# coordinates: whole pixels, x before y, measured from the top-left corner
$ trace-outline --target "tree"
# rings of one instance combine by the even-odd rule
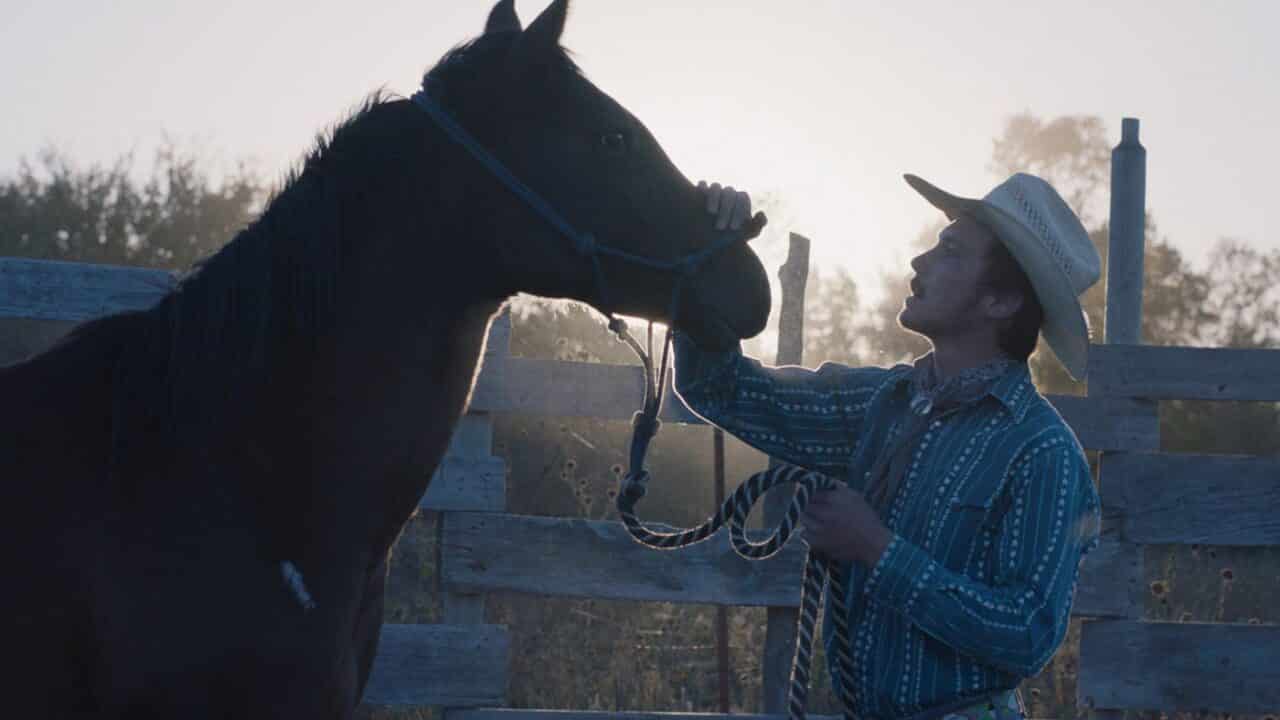
[[[1202,328],[1201,338],[1202,344],[1240,348],[1256,348],[1273,347],[1280,343],[1280,251],[1274,250],[1264,253],[1233,240],[1221,240],[1210,257],[1205,313],[1213,317],[1215,322]]]
[[[93,165],[87,169],[76,168],[63,154],[51,149],[39,152],[37,167],[22,159],[16,177],[0,180],[0,255],[97,263],[142,265],[181,271],[223,245],[255,217],[266,194],[263,183],[243,165],[234,174],[215,185],[196,157],[167,146],[156,152],[151,176],[141,185],[130,174],[133,158],[125,154],[108,166]]]
[[[803,353],[804,365],[816,367],[824,362],[830,361],[853,365],[862,364],[858,350],[859,330],[857,323],[860,307],[858,285],[846,268],[840,267],[828,274],[815,267],[811,271],[806,288],[804,348]]]
[[[1009,117],[1000,138],[993,141],[992,159],[988,169],[1001,177],[1020,171],[1032,172],[1052,184],[1075,210],[1087,227],[1097,222],[1107,196],[1102,193],[1109,177],[1110,148],[1105,126],[1100,118],[1091,116],[1064,116],[1045,121],[1029,113],[1022,113]]]

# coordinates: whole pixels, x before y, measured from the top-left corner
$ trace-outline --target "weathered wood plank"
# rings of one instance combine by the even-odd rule
[[[1127,541],[1150,544],[1167,543],[1196,543],[1245,546],[1280,545],[1280,515],[1275,510],[1280,504],[1280,459],[1262,457],[1145,453],[1109,453],[1100,460],[1100,488],[1105,514],[1118,519],[1121,536]]]
[[[1072,615],[1079,616],[1135,619],[1141,617],[1143,609],[1143,551],[1140,545],[1119,541],[1111,537],[1104,536],[1098,546],[1083,559],[1080,570],[1080,577],[1072,607]]]
[[[777,366],[803,364],[805,292],[808,280],[811,241],[798,233],[790,233],[787,259],[777,272],[782,294],[779,311],[778,342],[775,359]],[[787,713],[791,672],[797,640],[798,607],[768,607],[766,614],[766,635],[761,657],[762,672],[761,709],[767,713]],[[793,489],[788,487],[775,487],[768,492],[763,503],[764,527],[776,527],[782,522],[790,502]],[[781,462],[776,458],[770,458],[769,467],[775,467]]]
[[[644,387],[643,370],[638,366],[632,366],[510,357],[506,362],[484,365],[473,392],[470,410],[572,417],[594,417],[627,421],[643,402]],[[662,420],[683,423],[703,423],[675,397],[669,381],[664,396]]]
[[[492,625],[406,625],[388,624],[383,626],[378,649],[363,701],[375,705],[435,705],[458,706],[500,705],[506,702],[509,638],[505,627]]]
[[[1085,623],[1082,631],[1078,693],[1082,707],[1176,711],[1201,710],[1236,713],[1267,713],[1280,708],[1280,626],[1255,626],[1238,624],[1146,622],[1111,620]]]
[[[620,522],[484,513],[450,513],[441,518],[441,581],[450,589],[473,592],[506,591],[563,596],[744,606],[798,606],[805,545],[794,541],[772,558],[754,562],[740,558],[731,550],[727,530],[694,547],[668,552],[657,551],[634,543]],[[1083,616],[1130,617],[1135,614],[1135,586],[1140,584],[1140,560],[1134,558],[1137,548],[1110,548],[1108,539],[1086,558],[1072,613]]]
[[[599,598],[746,605],[798,605],[802,544],[793,542],[776,557],[757,562],[747,562],[731,552],[726,531],[703,543],[675,552],[660,552],[635,543],[618,522],[482,513],[461,513],[442,516],[441,575],[446,587],[471,591],[502,590],[540,594]]]
[[[1089,397],[1057,395],[1048,395],[1047,398],[1076,434],[1083,447],[1094,450],[1126,450],[1135,451],[1160,449],[1158,406],[1155,402],[1128,398]]]
[[[1096,396],[1137,397],[1155,399],[1280,401],[1280,350],[1177,347],[1134,345],[1094,345],[1090,347],[1089,395]]]
[[[526,413],[540,415],[588,417],[628,420],[643,401],[643,376],[640,367],[520,358],[510,358],[504,363],[487,365],[482,369],[472,398],[471,409],[477,411]],[[1088,449],[1158,449],[1158,414],[1154,403],[1130,399],[1059,396],[1048,397]],[[666,384],[663,419],[670,422],[698,424],[704,422],[686,408]]]
[[[489,458],[492,448],[492,421],[489,414],[472,412],[463,417],[451,440],[450,451],[466,458]],[[437,572],[437,588],[443,621],[452,624],[483,623],[486,603],[484,594],[457,591],[443,583]],[[493,345],[486,345],[486,356],[504,357],[509,349],[508,342],[509,326],[504,328],[503,318],[509,319],[509,313],[504,313],[491,327],[490,338],[498,338]],[[496,510],[505,510],[505,462],[500,474],[495,478],[490,472],[487,485],[497,485],[497,492],[491,493],[491,501],[497,504]],[[438,569],[443,561],[443,523],[436,523],[436,564]]]
[[[471,410],[627,420],[639,406],[643,396],[643,379],[640,367],[517,358],[508,358],[510,315],[506,312],[491,325],[484,364],[471,402]],[[107,314],[150,307],[174,286],[177,276],[168,272],[136,267],[0,258],[0,316],[77,322]],[[1130,400],[1054,396],[1050,398],[1088,449],[1155,449],[1159,444],[1154,406]],[[663,419],[670,422],[701,423],[673,394],[668,382]],[[1102,350],[1101,371],[1091,369],[1091,385],[1104,381],[1108,361]],[[1273,365],[1280,351],[1269,351]],[[21,348],[12,355],[26,354]]]
[[[113,313],[151,307],[176,285],[176,276],[170,272],[145,268],[13,258],[0,258],[0,316],[55,320],[81,321]]]
[[[480,457],[446,456],[434,474],[427,491],[420,502],[419,507],[425,510],[442,511],[480,511],[499,512],[505,509],[506,463],[501,457]]]

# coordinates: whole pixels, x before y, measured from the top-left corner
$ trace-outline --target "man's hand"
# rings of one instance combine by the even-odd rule
[[[836,489],[818,492],[813,495],[802,516],[804,531],[802,537],[812,548],[840,561],[856,561],[868,567],[875,565],[892,539],[892,533],[881,521],[876,512],[860,493],[845,486]]]
[[[745,192],[736,190],[730,186],[722,186],[718,183],[708,184],[704,181],[699,181],[697,188],[705,195],[707,212],[716,215],[716,229],[721,230],[727,229],[738,230],[752,217],[750,196]]]

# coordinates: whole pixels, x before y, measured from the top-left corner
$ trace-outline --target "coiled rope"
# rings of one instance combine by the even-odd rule
[[[649,474],[643,465],[648,446],[660,427],[659,415],[669,364],[672,334],[668,329],[657,374],[652,365],[652,325],[650,329],[648,354],[633,337],[622,320],[613,317],[608,327],[640,357],[645,377],[644,407],[634,414],[629,470],[620,481],[616,507],[625,526],[636,542],[660,550],[674,550],[705,541],[728,523],[733,550],[750,561],[769,558],[785,546],[813,492],[837,488],[841,483],[829,476],[785,464],[753,475],[724,501],[716,513],[697,527],[671,532],[656,531],[646,527],[635,512],[636,503],[645,495]],[[797,625],[797,639],[789,680],[788,713],[791,720],[805,719],[812,666],[812,652],[819,608],[828,587],[835,638],[834,657],[838,676],[836,684],[846,720],[856,720],[847,600],[848,579],[842,564],[822,553],[809,548],[806,556]],[[747,538],[745,526],[754,504],[771,488],[789,482],[795,484],[795,492],[782,521],[766,540],[756,543]]]

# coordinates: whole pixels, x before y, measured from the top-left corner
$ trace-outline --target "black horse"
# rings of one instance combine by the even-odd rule
[[[388,553],[419,501],[465,407],[491,317],[516,292],[584,300],[606,311],[672,321],[704,344],[717,347],[761,331],[771,302],[760,260],[740,241],[714,256],[688,284],[675,319],[666,317],[677,274],[605,254],[593,263],[410,101],[377,96],[317,146],[256,221],[191,273],[153,309],[88,321],[48,352],[0,370],[0,473],[5,491],[0,562],[7,576],[0,604],[5,714],[17,718],[349,718],[361,697],[379,636]],[[599,244],[649,258],[676,260],[724,239],[702,210],[700,197],[638,120],[584,78],[558,44],[569,3],[558,0],[524,31],[509,0],[494,7],[483,36],[448,53],[427,75],[430,95],[520,178]],[[746,234],[759,233],[759,215]]]

